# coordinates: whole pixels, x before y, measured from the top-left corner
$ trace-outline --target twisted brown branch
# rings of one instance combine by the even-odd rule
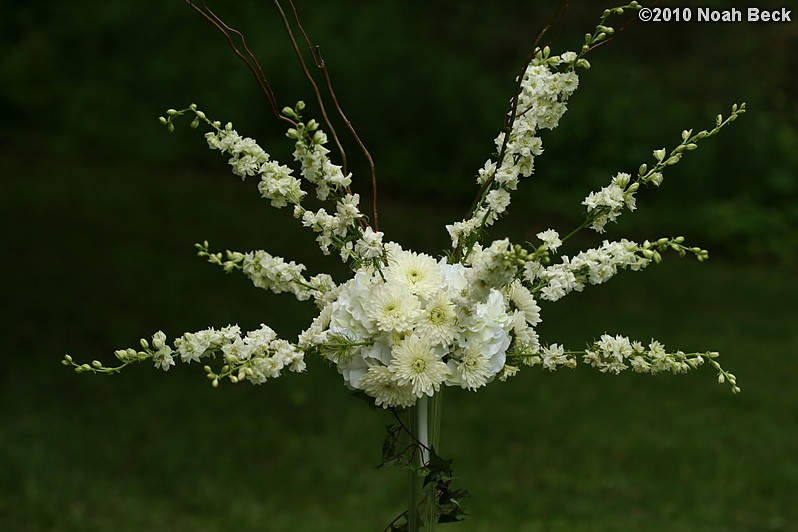
[[[245,63],[247,67],[253,74],[261,89],[268,101],[273,114],[280,120],[287,122],[292,126],[296,126],[296,123],[288,117],[282,115],[273,90],[267,79],[259,62],[247,45],[244,35],[239,31],[229,26],[209,8],[205,1],[202,0],[202,8],[190,0],[184,0],[186,4],[196,11],[221,32],[236,55]],[[235,35],[240,39],[244,52],[237,47],[231,34]]]
[[[335,107],[343,122],[367,160],[369,166],[372,184],[372,201],[373,227],[375,231],[379,230],[377,199],[377,191],[376,172],[374,162],[370,153],[360,138],[350,121],[346,116],[336,96],[326,64],[321,56],[320,47],[317,45],[313,45],[304,29],[293,0],[289,0],[298,27],[309,49],[317,68],[321,70],[324,76],[328,91]],[[346,167],[344,161],[344,173],[346,173]]]
[[[295,53],[300,63],[306,78],[312,87],[321,111],[323,119],[340,154],[342,161],[343,172],[346,174],[346,157],[345,152],[327,112],[320,90],[310,71],[299,47],[288,19],[278,0],[273,1],[279,12]],[[351,190],[348,186],[345,191],[351,194]]]

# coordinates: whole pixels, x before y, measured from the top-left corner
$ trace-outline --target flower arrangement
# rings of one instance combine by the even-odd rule
[[[261,196],[278,209],[290,207],[295,218],[315,233],[318,246],[325,255],[337,254],[352,272],[351,278],[338,285],[329,274],[305,275],[305,266],[262,251],[214,253],[207,242],[196,245],[199,255],[228,272],[241,271],[257,287],[276,293],[288,292],[301,301],[312,300],[319,310],[316,318],[294,343],[280,338],[267,324],[247,333],[235,325],[186,333],[170,344],[160,330],[138,347],[115,351],[119,365],[77,364],[68,354],[63,362],[79,372],[116,373],[131,364],[148,361],[167,372],[178,358],[184,363],[201,362],[214,387],[222,381],[263,383],[287,371],[304,372],[306,356],[318,356],[334,364],[346,386],[373,405],[393,412],[399,424],[389,427],[382,459],[411,470],[409,509],[387,526],[391,530],[432,529],[437,522],[456,521],[465,515],[459,503],[466,492],[453,489],[450,463],[437,454],[442,389],[450,385],[472,391],[513,376],[523,367],[574,368],[581,362],[602,372],[683,373],[708,362],[736,394],[736,377],[719,366],[717,352],[688,353],[668,350],[655,339],[646,343],[607,333],[580,351],[542,340],[535,329],[542,319],[539,301],[554,302],[575,291],[606,282],[621,270],[640,271],[670,252],[707,259],[707,250],[687,245],[682,237],[637,242],[604,240],[600,246],[568,256],[559,250],[575,233],[589,228],[600,234],[626,210],[636,210],[636,193],[644,186],[661,186],[664,171],[745,112],[745,104],[734,105],[728,118],[718,115],[714,128],[697,132],[685,130],[675,148],[653,150],[654,163],[642,164],[635,175],[619,171],[606,186],[584,197],[585,218],[565,237],[552,228],[538,233],[539,244],[518,245],[504,239],[484,243],[485,230],[506,212],[520,180],[533,175],[535,159],[544,152],[540,133],[555,128],[567,109],[567,101],[579,85],[578,71],[591,68],[585,55],[614,34],[606,19],[640,7],[637,2],[604,11],[595,32],[587,34],[580,50],[554,55],[548,47],[535,47],[519,77],[504,120],[504,130],[495,138],[495,153],[477,172],[478,195],[465,218],[446,226],[452,245],[440,258],[404,249],[379,231],[374,164],[336,100],[324,62],[307,40],[315,65],[321,72],[340,116],[371,164],[374,203],[371,218],[360,210],[360,194],[353,192],[345,156],[315,80],[302,56],[289,21],[279,2],[275,2],[318,100],[329,135],[316,120],[304,117],[304,102],[280,110],[266,78],[238,32],[219,19],[205,4],[187,3],[220,29],[257,77],[277,118],[285,122],[298,170],[274,160],[254,139],[239,135],[232,125],[212,120],[194,104],[182,110],[171,109],[159,120],[172,132],[179,118],[189,116],[192,129],[205,124],[207,145],[227,156],[233,173],[243,179],[255,176]],[[309,186],[324,206],[313,211],[304,201]],[[331,138],[342,158],[337,165],[328,148]],[[234,45],[233,35],[241,37],[246,55]],[[296,23],[307,41],[297,15]]]

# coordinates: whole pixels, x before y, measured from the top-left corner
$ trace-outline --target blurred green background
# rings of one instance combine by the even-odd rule
[[[111,362],[112,352],[162,328],[170,337],[209,326],[269,324],[290,340],[313,318],[313,307],[259,291],[238,275],[227,276],[194,256],[193,243],[207,239],[217,248],[266,250],[306,264],[311,272],[341,271],[286,212],[276,212],[258,197],[255,182],[240,182],[188,126],[169,136],[156,119],[166,109],[196,102],[213,118],[233,121],[240,133],[254,137],[278,160],[289,162],[291,150],[252,77],[215,30],[180,1],[32,3],[7,0],[0,16],[0,150],[5,330],[0,378],[0,530],[166,530],[380,530],[404,507],[404,474],[376,468],[388,414],[369,410],[348,394],[335,371],[313,359],[306,375],[291,375],[259,387],[244,385],[211,389],[198,367],[178,367],[166,374],[142,366],[113,377],[76,375],[58,364],[64,353]],[[594,51],[560,127],[542,137],[547,152],[536,161],[536,175],[516,192],[511,212],[490,234],[521,242],[549,226],[566,232],[580,220],[582,198],[619,171],[634,171],[656,148],[676,146],[682,128],[706,129],[735,102],[747,101],[749,113],[668,171],[662,188],[639,194],[639,209],[608,229],[608,239],[683,235],[712,254],[707,264],[669,256],[665,263],[544,307],[543,339],[577,348],[605,332],[659,339],[673,349],[722,351],[724,366],[736,373],[744,393],[733,397],[708,368],[684,377],[609,376],[582,369],[552,374],[533,369],[474,394],[447,390],[441,453],[453,458],[459,485],[471,490],[469,521],[452,530],[798,530],[798,398],[796,394],[796,251],[798,244],[798,109],[794,76],[798,65],[798,21],[782,24],[639,23],[632,15],[615,22],[618,38]],[[340,101],[377,161],[382,228],[391,240],[438,255],[448,242],[443,224],[462,218],[474,191],[475,170],[489,157],[515,77],[535,38],[557,10],[558,2],[375,1],[297,2],[304,23],[329,65]],[[271,3],[243,0],[214,6],[227,22],[243,31],[268,75],[282,106],[312,98]],[[571,3],[544,39],[557,52],[575,48],[595,25],[603,5]],[[355,162],[355,186],[367,202],[369,185],[363,162]],[[567,254],[601,241],[587,234]],[[729,10],[728,2],[705,0],[700,6]]]

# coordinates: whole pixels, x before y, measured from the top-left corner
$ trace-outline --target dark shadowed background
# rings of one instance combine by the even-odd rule
[[[113,377],[76,375],[58,363],[63,354],[112,362],[112,352],[162,328],[170,337],[211,326],[268,324],[289,340],[308,325],[313,307],[262,292],[194,257],[193,243],[207,239],[215,249],[265,249],[345,279],[336,259],[323,257],[289,213],[271,210],[251,181],[241,183],[187,123],[170,136],[156,117],[195,101],[211,118],[232,122],[280,161],[290,162],[291,147],[252,77],[215,30],[181,1],[6,2],[0,17],[0,152],[4,330],[0,386],[0,530],[378,530],[403,508],[404,473],[376,468],[387,414],[369,410],[346,391],[334,370],[313,359],[307,372],[255,387],[245,384],[212,390],[197,367],[178,367],[165,374],[143,366]],[[707,129],[736,102],[747,102],[748,113],[667,171],[662,188],[639,193],[638,210],[608,229],[609,239],[683,235],[711,253],[706,265],[674,256],[642,273],[631,273],[543,308],[542,339],[578,348],[606,331],[648,340],[652,335],[674,349],[722,351],[724,366],[736,373],[744,393],[733,397],[708,368],[680,377],[604,376],[584,368],[555,374],[528,369],[506,384],[494,384],[476,395],[452,389],[445,398],[442,454],[453,458],[460,485],[473,491],[465,530],[798,530],[798,511],[791,502],[798,488],[798,414],[795,311],[798,207],[798,23],[640,23],[634,15],[612,20],[616,39],[594,51],[559,128],[542,136],[546,151],[515,195],[510,213],[489,235],[521,242],[551,226],[565,233],[580,222],[582,198],[616,174],[652,162],[651,150],[678,145],[681,129]],[[443,224],[462,218],[475,190],[474,175],[490,155],[514,81],[538,33],[551,22],[544,40],[557,53],[578,47],[606,5],[574,1],[555,19],[559,2],[403,2],[297,1],[304,25],[326,58],[341,104],[375,157],[379,182],[381,225],[388,239],[438,256],[449,242]],[[242,0],[213,6],[226,22],[244,32],[283,106],[312,98],[272,3]],[[349,146],[355,187],[368,203],[371,185],[354,146]],[[586,233],[567,254],[602,240]],[[700,7],[730,10],[729,2],[704,0]],[[790,2],[752,2],[760,7],[779,8]]]

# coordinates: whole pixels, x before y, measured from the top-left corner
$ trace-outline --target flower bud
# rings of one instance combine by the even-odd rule
[[[174,116],[178,114],[178,113],[179,112],[174,109],[168,109],[166,113],[169,116]]]
[[[146,339],[142,338],[140,340],[140,344],[143,349],[147,349],[149,348],[149,344]]]
[[[201,119],[206,119],[206,116],[204,112],[202,111],[196,111],[196,116]]]
[[[167,123],[167,119],[165,117],[161,116],[159,117],[159,121],[162,125],[166,125]]]

